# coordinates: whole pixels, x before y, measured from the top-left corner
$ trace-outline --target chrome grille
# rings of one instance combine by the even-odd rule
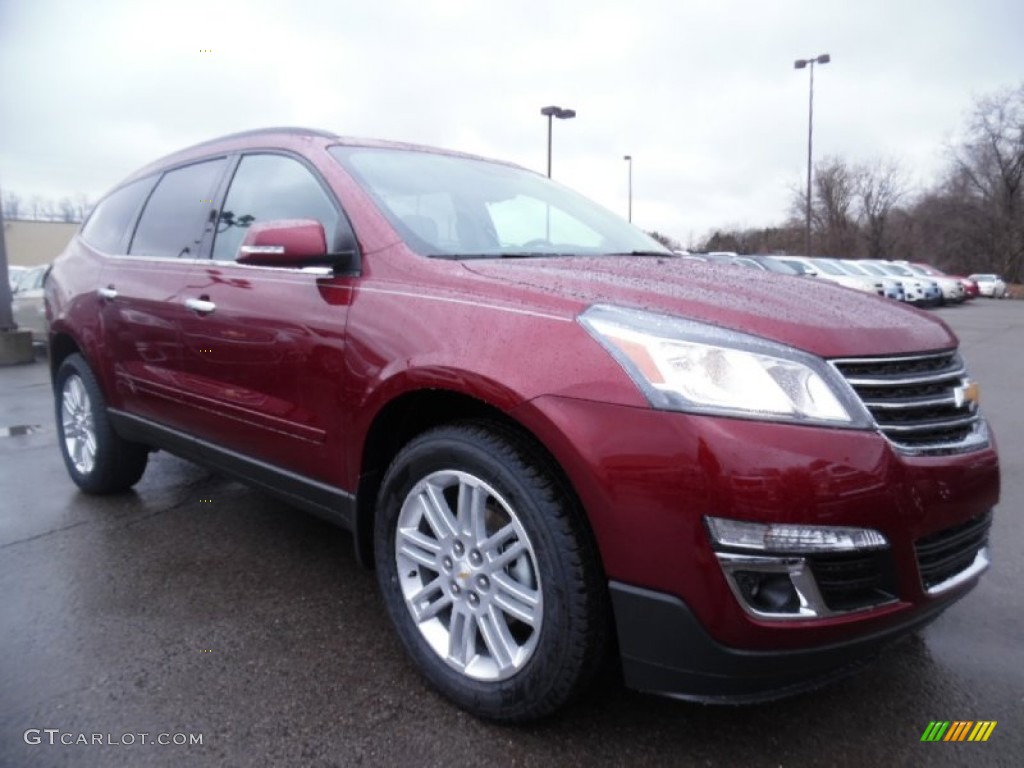
[[[950,351],[912,356],[838,359],[831,362],[856,392],[879,428],[897,448],[907,453],[930,455],[965,452],[987,445],[987,436],[975,402],[963,396],[969,381],[966,370],[958,352]]]

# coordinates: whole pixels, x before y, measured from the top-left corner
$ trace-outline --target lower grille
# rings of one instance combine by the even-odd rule
[[[987,545],[992,516],[991,512],[963,524],[922,538],[915,543],[915,547],[922,584],[926,590],[931,590],[965,571],[973,565],[980,550]]]
[[[823,599],[831,611],[838,612],[853,611],[886,603],[896,599],[896,581],[890,551],[886,549],[877,551],[867,551],[808,556],[807,558]]]

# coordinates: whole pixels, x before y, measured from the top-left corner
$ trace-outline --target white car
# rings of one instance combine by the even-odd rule
[[[906,301],[906,293],[902,282],[897,278],[893,277],[873,275],[866,270],[858,266],[854,261],[834,259],[819,259],[815,261],[826,261],[847,273],[854,276],[882,282],[882,291],[881,295],[887,298],[899,301]]]
[[[49,264],[30,268],[20,273],[12,292],[12,312],[15,323],[19,328],[31,331],[33,344],[46,344],[48,329],[45,313],[43,283],[50,266]]]
[[[857,290],[878,295],[884,295],[884,289],[882,281],[876,278],[864,277],[848,274],[836,265],[817,259],[800,256],[773,256],[769,258],[798,269],[802,269],[807,274]]]
[[[1005,282],[1002,278],[995,274],[971,274],[968,279],[975,281],[978,286],[980,296],[995,298],[1003,298],[1006,294],[1007,287]]]
[[[8,275],[9,287],[12,292],[14,291],[18,282],[20,275],[29,269],[28,267],[13,265],[8,265]]]
[[[941,290],[944,303],[962,303],[966,298],[966,291],[962,282],[958,279],[950,276],[930,274],[927,270],[909,262],[899,261],[898,264],[916,275],[934,280]]]
[[[942,291],[934,278],[917,275],[900,264],[881,260],[862,260],[857,263],[863,265],[865,269],[878,270],[884,275],[901,279],[904,283],[907,301],[916,304],[924,306],[940,305],[943,301]]]

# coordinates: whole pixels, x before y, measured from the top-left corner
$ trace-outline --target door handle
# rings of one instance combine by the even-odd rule
[[[217,307],[214,302],[204,299],[190,298],[185,301],[185,306],[189,309],[199,314],[203,315],[213,313]]]
[[[109,300],[113,300],[117,298],[118,293],[113,286],[109,286],[104,288],[99,288],[97,292],[99,296],[103,299]]]

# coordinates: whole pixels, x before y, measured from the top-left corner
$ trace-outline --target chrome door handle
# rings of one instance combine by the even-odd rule
[[[202,299],[190,298],[185,301],[185,306],[189,309],[199,314],[209,314],[214,312],[216,308],[215,303],[207,300]]]
[[[97,292],[101,298],[109,300],[113,300],[117,298],[118,294],[116,290],[111,286],[103,288],[99,288]]]

